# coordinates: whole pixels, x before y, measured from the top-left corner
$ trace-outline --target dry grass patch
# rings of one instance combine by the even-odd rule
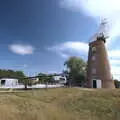
[[[108,90],[103,89],[97,90],[89,89],[68,88],[56,88],[58,89],[39,90],[35,90],[17,93],[0,93],[0,120],[51,120],[119,120],[120,118],[120,90],[112,90],[108,89]]]

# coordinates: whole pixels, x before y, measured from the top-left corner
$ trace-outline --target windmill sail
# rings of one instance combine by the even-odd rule
[[[108,29],[108,21],[107,23],[106,19],[103,19],[98,30],[97,35],[99,36],[104,35],[105,38],[108,37],[108,31],[107,33]]]
[[[100,37],[105,36],[103,37],[108,38],[108,31],[107,33],[108,29],[108,23],[107,25],[108,21],[107,23],[106,19],[103,19],[100,25],[100,26],[95,34],[95,35],[92,36],[90,40],[90,42],[92,42],[96,40],[98,38],[96,37]]]

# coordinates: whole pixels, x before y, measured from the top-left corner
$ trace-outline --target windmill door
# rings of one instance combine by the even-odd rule
[[[93,79],[92,82],[93,80],[92,87],[95,88],[102,88],[101,80],[99,80]]]

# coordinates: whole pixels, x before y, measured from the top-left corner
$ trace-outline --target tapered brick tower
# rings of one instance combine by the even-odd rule
[[[97,36],[95,41],[90,42],[89,45],[88,61],[87,68],[87,74],[86,79],[87,79],[86,83],[86,87],[89,88],[115,88],[114,82],[112,78],[110,66],[108,58],[107,51],[105,46],[106,40],[106,36],[105,38],[104,34],[101,34]]]

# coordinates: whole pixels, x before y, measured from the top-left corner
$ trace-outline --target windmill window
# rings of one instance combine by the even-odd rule
[[[96,52],[96,47],[92,47],[92,52]]]
[[[96,56],[92,56],[92,59],[93,61],[96,60]]]
[[[96,74],[96,69],[92,69],[92,74]]]

